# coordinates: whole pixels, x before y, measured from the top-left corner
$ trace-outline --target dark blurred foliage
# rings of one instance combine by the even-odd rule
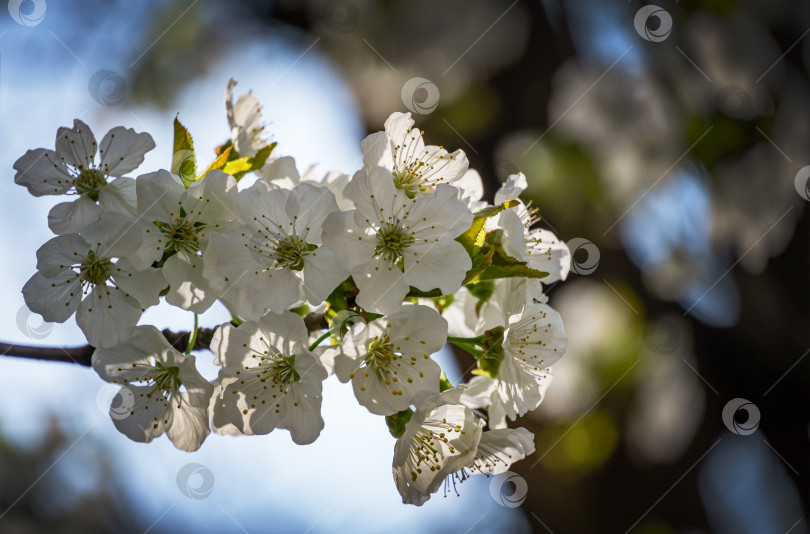
[[[88,437],[81,447],[74,449],[75,442],[64,432],[57,420],[46,421],[42,437],[32,444],[7,441],[0,428],[0,506],[3,522],[2,533],[7,534],[29,534],[48,532],[71,534],[88,533],[141,533],[150,526],[141,524],[122,498],[125,493],[120,477],[116,476],[113,457],[102,444]],[[63,471],[67,464],[59,461],[68,454],[73,454],[71,468],[81,472],[68,473]],[[77,477],[83,481],[77,489]]]
[[[601,254],[597,270],[550,289],[551,304],[563,312],[572,346],[540,413],[519,422],[537,434],[537,454],[513,468],[530,483],[523,509],[536,532],[787,532],[807,531],[809,399],[808,359],[810,217],[793,179],[810,160],[810,36],[810,4],[799,0],[659,2],[672,18],[672,33],[659,42],[643,40],[632,24],[641,2],[493,0],[395,1],[349,0],[152,2],[146,33],[129,38],[152,47],[133,67],[130,83],[134,100],[170,110],[181,89],[219,61],[225,51],[259,39],[283,39],[303,52],[310,46],[331,60],[353,92],[369,131],[378,131],[391,111],[404,110],[402,88],[411,77],[427,78],[440,89],[437,109],[416,119],[430,143],[462,148],[482,176],[490,199],[502,180],[519,169],[528,175],[530,195],[547,225],[566,241],[579,236],[593,243]],[[720,417],[726,403],[737,396],[751,400],[761,411],[760,428],[751,436],[734,436]],[[579,250],[574,261],[586,264],[587,250]],[[2,488],[11,497],[22,483]],[[410,95],[420,103],[427,93]]]

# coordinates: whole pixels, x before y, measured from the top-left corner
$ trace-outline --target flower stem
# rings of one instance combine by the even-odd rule
[[[326,339],[331,335],[331,331],[328,330],[310,345],[309,349],[308,349],[310,352],[314,350],[322,341]]]
[[[198,314],[194,313],[194,324],[193,329],[190,335],[188,345],[185,351],[185,354],[190,354],[194,347],[196,343],[198,332]]]
[[[463,337],[447,336],[447,343],[460,343],[464,345],[480,345],[483,340],[484,340],[484,336],[472,337]]]
[[[468,342],[463,338],[454,338],[452,339],[448,338],[448,342],[465,351],[473,355],[476,359],[483,353],[483,349],[477,344]]]

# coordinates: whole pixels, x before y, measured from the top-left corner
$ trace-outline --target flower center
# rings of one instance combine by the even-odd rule
[[[282,354],[278,354],[276,358],[268,362],[265,366],[265,371],[260,379],[263,382],[270,380],[273,384],[278,386],[287,385],[300,381],[301,377],[295,368],[295,354],[285,358]]]
[[[157,391],[172,395],[178,391],[182,384],[179,378],[179,367],[175,366],[166,366],[161,362],[155,362],[155,374],[146,378],[154,384],[153,389],[146,395],[150,396]]]
[[[402,257],[404,252],[409,246],[415,242],[413,235],[408,233],[396,223],[384,223],[377,232],[377,238],[378,242],[375,248],[375,255],[384,257],[392,263],[396,263],[402,268],[403,266],[397,263]]]
[[[391,373],[389,367],[397,360],[401,357],[394,350],[394,345],[389,341],[389,336],[386,332],[381,338],[376,338],[368,345],[368,352],[364,359],[365,367],[372,368],[377,376],[382,381],[390,380],[385,376]]]
[[[96,285],[104,284],[109,277],[113,262],[108,258],[98,258],[95,252],[91,250],[87,253],[86,261],[80,264],[80,270],[83,280],[91,284]]]
[[[409,459],[412,481],[416,481],[419,474],[423,473],[423,468],[427,467],[431,472],[441,470],[444,456],[440,442],[446,446],[450,454],[456,454],[456,449],[449,441],[455,436],[452,434],[466,434],[460,425],[450,423],[445,419],[439,420],[427,421],[411,439],[409,451]]]
[[[98,201],[101,188],[107,183],[105,174],[100,169],[86,169],[82,168],[78,176],[75,181],[75,185],[77,193],[88,196],[92,201]]]
[[[417,193],[428,190],[423,184],[421,168],[425,163],[418,161],[407,164],[402,170],[393,172],[394,182],[395,187],[404,191],[409,198],[413,198]]]
[[[275,258],[279,265],[290,268],[292,270],[301,270],[304,266],[304,258],[310,251],[315,250],[317,246],[308,244],[301,238],[294,235],[289,235],[278,241],[275,250]]]
[[[483,337],[482,344],[484,350],[478,358],[478,370],[474,371],[474,374],[481,374],[493,378],[497,378],[500,365],[504,358],[503,342],[504,340],[504,328],[499,326],[485,332]]]
[[[184,218],[180,218],[173,224],[158,222],[155,223],[161,231],[168,239],[165,249],[178,251],[182,250],[194,253],[200,250],[199,236],[198,235],[199,231],[205,227],[205,223],[199,222],[192,223]]]

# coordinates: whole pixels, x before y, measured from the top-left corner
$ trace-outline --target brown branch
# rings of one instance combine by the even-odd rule
[[[48,347],[13,344],[0,342],[0,355],[57,362],[74,363],[84,366],[91,366],[91,358],[95,348],[90,345],[71,347]],[[171,345],[179,351],[184,351],[188,345],[190,332],[174,332],[165,328],[162,332]],[[310,313],[304,319],[306,325],[309,332],[319,331],[329,327],[322,313]],[[209,328],[199,328],[194,350],[202,350],[209,349],[211,340],[215,329]]]

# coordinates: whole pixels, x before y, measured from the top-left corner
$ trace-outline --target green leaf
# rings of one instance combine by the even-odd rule
[[[486,243],[492,247],[493,254],[491,259],[491,263],[483,269],[473,278],[469,282],[474,283],[502,278],[517,277],[535,278],[537,279],[546,277],[549,273],[536,270],[530,267],[524,262],[509,256],[503,249],[501,241],[502,234],[502,230],[495,230],[486,235]]]
[[[473,264],[472,268],[468,271],[462,284],[462,285],[466,285],[478,278],[478,276],[492,264],[492,260],[495,252],[495,247],[491,246],[480,249],[486,252],[480,252],[473,255],[471,259]]]
[[[190,134],[184,125],[181,124],[176,115],[174,122],[174,144],[171,170],[172,174],[179,176],[186,188],[199,179],[196,168],[196,158],[193,145],[193,140]]]
[[[455,239],[460,242],[472,256],[480,250],[483,245],[486,236],[485,229],[486,220],[496,215],[502,211],[518,205],[518,201],[514,200],[509,200],[498,206],[494,206],[482,209],[473,215],[473,221],[470,228]]]
[[[255,171],[263,167],[276,145],[276,143],[271,143],[258,151],[254,157],[240,157],[234,158],[235,151],[231,151],[231,156],[227,163],[222,168],[223,172],[233,175],[237,181],[242,177],[249,172]]]
[[[228,161],[234,146],[231,145],[219,152],[218,156],[205,170],[197,179],[202,179],[207,172],[211,170],[217,169],[221,169],[225,166]]]
[[[440,392],[444,392],[445,391],[453,388],[453,386],[449,381],[447,378],[445,373],[444,372],[441,374],[440,381]]]
[[[414,412],[409,408],[392,415],[390,415],[385,417],[386,423],[392,436],[396,438],[400,438],[404,434],[406,425],[410,420]]]
[[[222,168],[223,172],[236,176],[237,174],[242,175],[249,171],[252,167],[252,158],[246,157],[242,157],[228,162]]]

